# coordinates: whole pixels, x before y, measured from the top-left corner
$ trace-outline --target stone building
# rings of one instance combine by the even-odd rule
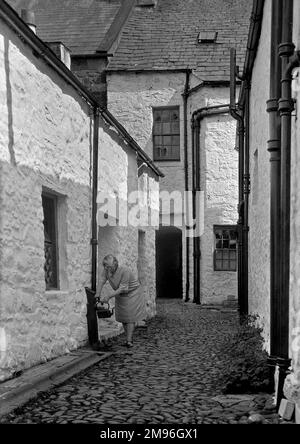
[[[0,267],[0,380],[4,380],[27,368],[78,348],[88,343],[87,302],[85,287],[95,288],[97,277],[97,265],[107,253],[116,253],[122,263],[132,267],[137,266],[147,304],[147,317],[155,315],[155,227],[139,224],[128,226],[118,224],[118,217],[105,209],[99,200],[99,192],[109,195],[119,192],[129,212],[132,207],[131,192],[142,191],[144,200],[139,208],[147,207],[158,213],[158,180],[161,172],[113,115],[101,107],[94,97],[5,1],[0,4],[0,92],[1,96],[0,133],[0,240],[1,244]],[[99,323],[99,338],[107,336],[108,325]],[[110,224],[106,226],[99,222],[108,218]]]
[[[245,313],[258,315],[258,323],[262,328],[271,367],[275,376],[276,401],[279,406],[283,394],[298,405],[298,415],[300,404],[300,358],[299,335],[300,330],[299,261],[299,228],[300,224],[299,205],[300,192],[299,185],[299,143],[300,131],[298,115],[299,111],[300,19],[300,6],[298,1],[288,0],[279,1],[273,0],[258,1],[254,0],[245,63],[240,73],[244,80],[240,91],[238,112],[241,118],[240,125],[244,125],[245,139],[240,138],[239,148],[244,160],[240,186],[243,191],[243,216],[244,231],[248,233],[248,247],[242,246],[244,260],[248,263],[243,277],[247,284],[248,289],[243,295]]]
[[[183,297],[198,303],[209,304],[222,303],[237,297],[237,245],[236,232],[238,193],[238,156],[235,146],[236,121],[229,114],[229,84],[230,46],[236,47],[239,62],[243,60],[250,13],[246,1],[206,1],[161,0],[138,2],[125,24],[117,48],[109,62],[107,70],[107,105],[165,174],[160,186],[161,191],[181,192],[185,190],[201,191],[205,194],[199,215],[202,222],[201,236],[187,237],[186,221],[182,216],[187,208],[173,210],[172,217],[180,222],[174,226],[164,226],[164,216],[168,209],[161,208],[161,225],[157,235],[158,280],[158,295]]]
[[[165,175],[161,185],[161,191],[180,193],[202,191],[205,199],[199,198],[203,232],[201,236],[187,237],[191,221],[183,218],[190,210],[185,201],[175,209],[162,208],[161,226],[156,236],[157,258],[157,286],[159,295],[184,298],[199,303],[219,303],[237,298],[237,245],[236,232],[238,193],[237,165],[238,155],[235,149],[235,133],[236,123],[229,113],[229,73],[230,47],[236,47],[239,63],[243,62],[250,15],[249,2],[234,0],[188,0],[76,0],[72,2],[61,0],[8,0],[20,14],[23,8],[29,8],[36,13],[37,34],[55,50],[65,45],[71,52],[71,69],[76,75],[118,119]],[[163,214],[170,217],[173,223],[166,222]]]

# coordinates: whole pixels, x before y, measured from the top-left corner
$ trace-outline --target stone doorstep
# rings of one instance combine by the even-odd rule
[[[39,365],[27,370],[19,377],[0,383],[0,417],[6,415],[16,408],[21,406],[41,393],[50,389],[63,382],[82,371],[98,362],[107,358],[113,354],[112,352],[101,352],[83,349],[71,353],[54,359],[46,363]]]

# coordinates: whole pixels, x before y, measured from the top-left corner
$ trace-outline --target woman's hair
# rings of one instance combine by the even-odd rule
[[[116,257],[111,254],[109,254],[105,256],[102,263],[103,265],[106,264],[110,266],[114,266],[112,265],[118,266],[118,261]]]

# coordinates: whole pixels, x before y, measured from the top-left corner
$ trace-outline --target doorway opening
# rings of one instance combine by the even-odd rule
[[[179,228],[167,226],[161,226],[156,233],[156,279],[157,297],[162,298],[182,298],[182,232]]]

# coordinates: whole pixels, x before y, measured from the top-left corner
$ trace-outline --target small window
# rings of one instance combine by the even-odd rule
[[[228,226],[214,226],[214,239],[215,243],[214,256],[214,271],[236,271],[237,267],[237,227],[234,225],[230,225]]]
[[[44,268],[45,276],[46,290],[58,289],[58,265],[57,232],[57,197],[49,194],[42,194],[42,200],[44,216],[43,225],[44,223],[44,249],[45,257]]]
[[[180,161],[180,130],[179,107],[164,107],[162,108],[157,108],[153,109],[153,159],[161,161],[166,160],[173,160]]]
[[[215,43],[217,39],[218,32],[212,31],[200,31],[198,35],[198,43]]]

